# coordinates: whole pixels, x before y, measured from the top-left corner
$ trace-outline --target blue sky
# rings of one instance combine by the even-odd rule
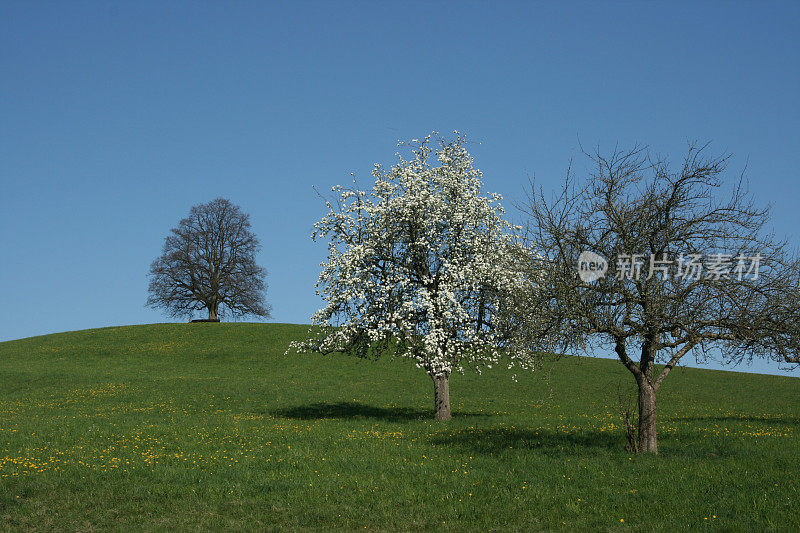
[[[797,156],[800,137],[800,3],[785,3],[377,2],[26,2],[0,2],[0,278],[2,285],[0,341],[58,331],[168,320],[160,313],[145,308],[148,266],[160,251],[164,237],[192,205],[225,195],[248,212],[264,247],[259,262],[268,269],[273,321],[305,323],[319,304],[312,289],[326,248],[309,240],[312,225],[324,212],[314,190],[350,181],[350,171],[367,181],[372,163],[392,161],[397,141],[457,129],[471,136],[476,165],[484,171],[486,189],[504,194],[510,213],[532,174],[545,189],[557,187],[579,146],[645,143],[677,160],[689,139],[712,141],[714,152],[733,152],[732,176],[745,166],[757,200],[773,205],[775,230],[797,244],[799,186]],[[748,370],[775,371],[776,366],[760,364]]]

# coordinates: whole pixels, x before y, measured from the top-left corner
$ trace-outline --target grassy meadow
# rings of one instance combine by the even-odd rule
[[[674,531],[683,528],[738,531],[800,531],[800,378],[676,368],[660,391],[660,456],[644,457],[626,453],[618,395],[633,399],[633,380],[617,361],[564,357],[513,381],[508,369],[452,377],[453,421],[439,424],[432,420],[432,385],[425,373],[404,360],[365,361],[345,356],[283,355],[290,340],[304,336],[305,325],[235,324],[167,324],[86,330],[0,343],[0,530],[345,530],[531,530]]]

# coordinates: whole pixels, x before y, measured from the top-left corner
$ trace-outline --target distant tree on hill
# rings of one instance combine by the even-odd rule
[[[501,320],[505,296],[521,286],[520,278],[511,268],[512,228],[504,219],[498,195],[481,196],[481,172],[473,167],[473,160],[465,148],[465,139],[460,135],[453,141],[431,141],[431,136],[404,145],[411,147],[412,159],[400,159],[389,171],[376,164],[372,191],[333,188],[340,198],[327,204],[330,211],[315,227],[314,239],[329,238],[329,260],[323,266],[317,286],[327,304],[312,317],[313,328],[307,341],[292,345],[299,350],[324,352],[345,351],[365,358],[390,353],[413,359],[433,380],[436,420],[451,419],[449,380],[452,372],[468,365],[490,367],[507,354],[522,367],[530,367],[529,353],[508,345],[510,325]]]
[[[528,244],[536,253],[523,258],[528,268],[541,274],[526,297],[519,295],[516,308],[519,319],[524,322],[531,310],[536,310],[528,327],[521,329],[532,343],[551,350],[586,350],[599,346],[610,347],[635,380],[638,388],[638,451],[657,453],[656,395],[662,383],[682,358],[691,353],[698,357],[719,353],[724,361],[733,363],[762,356],[786,363],[797,363],[800,352],[800,301],[798,261],[786,243],[768,234],[769,209],[756,207],[739,177],[725,194],[723,177],[728,157],[706,157],[704,147],[691,146],[678,170],[670,170],[666,160],[652,156],[646,149],[616,150],[604,157],[599,151],[589,155],[592,170],[585,181],[577,182],[569,171],[563,190],[551,200],[532,189],[525,209],[529,215]]]
[[[164,309],[173,316],[191,316],[194,311],[207,309],[209,320],[218,320],[222,315],[270,317],[270,307],[264,300],[266,271],[256,264],[255,256],[260,247],[257,237],[252,233],[249,217],[227,199],[218,198],[210,202],[192,207],[188,217],[182,219],[166,238],[161,255],[151,264],[148,307]]]

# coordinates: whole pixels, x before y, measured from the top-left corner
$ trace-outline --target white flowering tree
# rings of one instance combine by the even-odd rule
[[[410,148],[412,157],[407,160],[398,154],[398,162],[388,170],[377,164],[373,170],[374,184],[371,191],[333,187],[337,200],[327,203],[330,212],[315,225],[314,239],[329,239],[329,260],[323,264],[316,288],[327,304],[314,315],[308,340],[292,345],[300,351],[347,352],[363,357],[375,357],[388,353],[413,359],[434,381],[435,419],[450,420],[449,379],[455,369],[490,367],[506,356],[509,366],[532,368],[533,359],[528,353],[509,344],[511,325],[503,319],[502,306],[522,281],[511,266],[515,228],[505,221],[499,194],[481,195],[481,172],[473,166],[473,159],[465,148],[466,139],[456,132],[456,139],[448,141],[432,136],[399,145]]]

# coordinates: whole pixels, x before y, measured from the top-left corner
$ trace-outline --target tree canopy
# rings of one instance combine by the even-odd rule
[[[148,306],[163,309],[173,316],[191,316],[197,310],[207,310],[209,320],[217,320],[224,315],[270,317],[270,306],[265,302],[266,271],[256,263],[256,253],[261,249],[258,239],[252,231],[249,216],[227,199],[218,198],[210,202],[192,207],[188,217],[182,219],[166,238],[161,255],[151,264]]]

